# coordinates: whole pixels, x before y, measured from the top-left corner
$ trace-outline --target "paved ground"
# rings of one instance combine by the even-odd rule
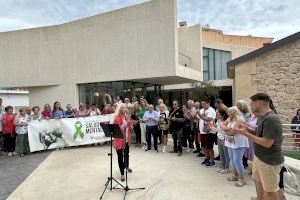
[[[9,157],[5,155],[0,156],[0,200],[4,200],[23,182],[40,164],[50,153],[51,152],[44,152],[42,153],[36,153],[29,156],[23,157],[13,156],[15,157]]]
[[[127,199],[146,200],[163,200],[170,199],[174,200],[219,199],[243,200],[248,199],[255,194],[254,184],[247,175],[247,185],[242,188],[236,188],[233,184],[226,181],[227,175],[223,175],[216,173],[217,167],[210,168],[206,168],[200,165],[200,159],[191,153],[186,153],[181,157],[168,153],[145,152],[140,149],[132,147],[130,160],[133,173],[129,175],[129,187],[146,187],[145,191],[131,192],[128,194]],[[99,147],[92,147],[68,149],[61,151],[54,151],[12,194],[8,199],[11,200],[65,200],[95,200],[99,198],[103,190],[106,179],[109,173],[109,160],[106,153],[110,150],[108,146],[103,146]],[[124,192],[112,190],[105,193],[104,199],[122,199]],[[116,156],[114,156],[113,175],[117,178],[119,177]],[[288,200],[298,199],[288,195]]]

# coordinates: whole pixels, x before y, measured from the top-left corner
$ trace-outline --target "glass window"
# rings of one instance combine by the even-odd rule
[[[204,81],[213,80],[219,80],[226,79],[227,77],[227,68],[226,63],[231,60],[231,52],[227,51],[217,50],[215,49],[203,48],[203,77]]]

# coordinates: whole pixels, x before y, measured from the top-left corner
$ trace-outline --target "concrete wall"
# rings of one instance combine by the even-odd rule
[[[0,87],[26,87],[52,85],[60,85],[93,82],[99,82],[121,80],[131,80],[155,77],[176,76],[177,54],[177,13],[176,0],[154,0],[148,2],[106,13],[72,22],[54,26],[8,32],[0,33]]]
[[[16,109],[20,107],[27,106],[29,106],[29,98],[28,91],[22,91],[4,90],[0,90],[0,98],[2,98],[3,102],[3,106],[11,106],[15,108]],[[15,110],[15,112],[18,112],[18,110]]]
[[[234,100],[243,99],[249,100],[249,97],[257,92],[265,92],[269,94],[273,100],[275,107],[279,113],[279,115],[284,123],[289,123],[296,112],[300,107],[300,40],[297,41],[287,44],[276,49],[261,55],[249,61],[241,63],[235,66],[234,95]]]
[[[76,84],[66,84],[64,85],[55,86],[35,87],[31,87],[29,90],[29,102],[30,106],[34,106],[38,105],[42,108],[44,104],[48,103],[52,106],[55,101],[60,101],[61,105],[65,108],[66,104],[70,103],[74,106],[78,107],[79,106],[78,97],[78,88]]]
[[[189,27],[183,26],[178,28],[178,44],[179,60],[179,64],[182,65],[187,62],[190,64],[186,67],[188,67],[202,73],[202,51],[201,53],[202,47],[202,39],[201,26],[199,24]]]

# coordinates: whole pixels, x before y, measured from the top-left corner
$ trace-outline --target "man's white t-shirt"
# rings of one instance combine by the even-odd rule
[[[205,111],[203,107],[200,111],[200,115],[203,115],[204,113],[205,117],[207,117],[215,119],[216,118],[216,114],[215,110],[211,107],[210,107],[206,110]],[[200,119],[199,124],[199,129],[201,134],[206,134],[208,133],[204,132],[204,125],[205,123],[203,119]],[[213,120],[210,122],[208,123],[213,123]],[[212,131],[212,133],[217,133],[214,131]]]

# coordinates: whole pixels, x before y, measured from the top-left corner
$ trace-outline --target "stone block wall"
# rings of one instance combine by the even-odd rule
[[[296,110],[300,108],[300,40],[299,40],[292,43],[290,43],[269,52],[261,55],[255,59],[256,63],[256,72],[251,75],[251,82],[253,87],[257,87],[257,92],[265,92],[270,95],[278,112],[281,119],[284,123],[291,123],[292,117],[296,114]]]

